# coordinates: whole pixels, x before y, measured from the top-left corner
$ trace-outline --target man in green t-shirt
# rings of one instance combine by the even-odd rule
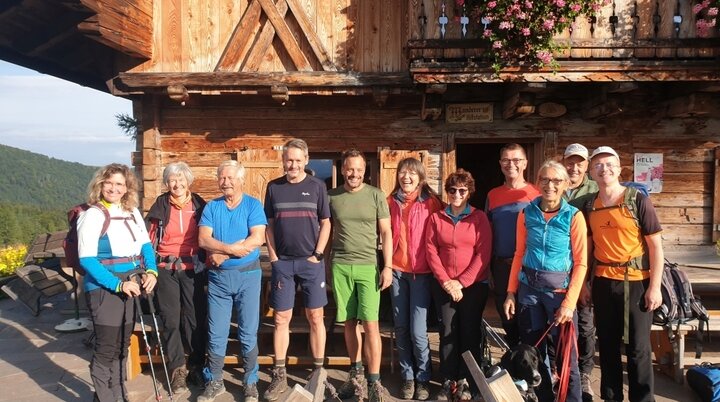
[[[380,189],[363,183],[366,166],[366,162],[362,153],[354,149],[343,152],[342,173],[345,180],[344,185],[328,192],[333,225],[332,256],[333,289],[337,307],[337,322],[344,322],[344,335],[349,356],[352,362],[348,379],[339,390],[339,397],[346,400],[355,394],[355,384],[369,384],[369,402],[377,402],[385,400],[384,390],[380,382],[381,342],[379,323],[380,292],[390,286],[392,281],[392,269],[389,265],[392,260],[392,238],[389,208],[384,194]],[[378,272],[377,250],[378,246],[378,231],[382,241],[384,267]],[[368,367],[367,380],[365,379],[361,356],[363,349]],[[366,341],[364,349],[358,327],[360,321],[363,325]]]

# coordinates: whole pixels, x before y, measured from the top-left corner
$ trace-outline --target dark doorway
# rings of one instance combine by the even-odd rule
[[[500,160],[500,149],[509,142],[503,142],[501,143],[456,143],[456,166],[471,172],[475,180],[476,190],[475,194],[470,198],[469,203],[476,208],[484,209],[488,192],[493,188],[504,184],[504,177],[500,169],[499,158]],[[519,142],[525,149],[530,161],[528,168],[525,172],[525,178],[528,179],[528,175],[533,171],[532,166],[532,158],[534,147],[534,143],[529,143]]]

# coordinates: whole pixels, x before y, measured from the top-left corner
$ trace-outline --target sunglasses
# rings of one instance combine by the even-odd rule
[[[468,189],[466,188],[458,188],[452,187],[447,190],[450,195],[455,195],[456,192],[460,194],[460,196],[464,196],[468,193]]]

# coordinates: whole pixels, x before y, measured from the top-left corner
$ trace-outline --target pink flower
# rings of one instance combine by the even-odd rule
[[[711,7],[713,8],[709,8],[707,12],[707,16],[717,16],[718,14],[718,7]]]
[[[489,38],[488,37],[492,36],[492,30],[488,29],[487,29],[483,31],[483,37]]]
[[[550,30],[553,29],[555,23],[554,20],[549,20],[547,19],[543,21],[543,26],[546,30]]]
[[[497,3],[496,1],[491,1],[487,3],[487,8],[490,9],[494,9],[496,7]]]
[[[464,5],[465,1],[466,0],[455,0],[455,2],[458,7],[462,7]]]
[[[563,0],[555,0],[555,5],[558,7],[564,7],[565,5],[565,1]]]
[[[575,3],[570,5],[570,9],[574,12],[579,12],[581,8],[581,6],[579,4]]]
[[[494,41],[492,47],[495,49],[501,49],[503,46],[502,42],[500,41]]]
[[[709,7],[710,3],[710,0],[704,0],[702,3],[703,8],[705,8]]]
[[[513,26],[513,24],[507,21],[504,21],[499,24],[499,28],[502,29],[508,30],[512,28]]]
[[[526,0],[525,3],[525,7],[529,9],[530,9],[534,6],[533,5],[532,1],[528,0]]]
[[[545,50],[541,50],[536,52],[536,56],[539,61],[544,64],[550,64],[553,58],[551,53]]]
[[[523,35],[526,36],[530,36],[530,29],[528,28],[522,28],[522,30],[521,30]]]
[[[701,12],[704,8],[702,4],[698,3],[699,4],[695,4],[692,9],[694,14],[697,14]]]
[[[523,12],[516,14],[516,18],[520,20],[526,20],[527,18],[527,14]]]

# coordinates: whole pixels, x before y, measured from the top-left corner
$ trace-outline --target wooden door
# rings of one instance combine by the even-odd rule
[[[264,202],[267,185],[270,181],[284,174],[284,170],[282,164],[282,144],[278,143],[277,146],[270,146],[260,149],[250,149],[238,150],[236,153],[236,158],[246,168],[245,177],[244,192]]]
[[[418,150],[414,151],[408,150],[398,150],[386,148],[378,148],[378,156],[380,168],[379,177],[379,187],[383,190],[386,195],[390,194],[394,188],[396,181],[398,163],[405,158],[412,157],[422,161],[427,171],[428,155],[428,151],[424,150]]]

